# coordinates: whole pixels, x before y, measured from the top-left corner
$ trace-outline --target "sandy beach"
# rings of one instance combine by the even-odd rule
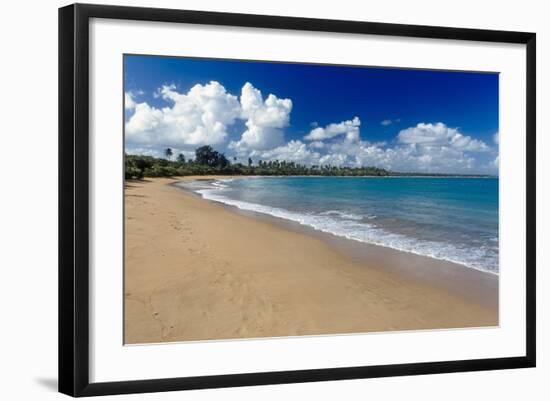
[[[332,240],[281,223],[243,214],[170,185],[176,181],[195,179],[187,177],[176,179],[146,179],[142,181],[127,181],[125,191],[125,344],[182,341],[371,332],[377,331],[434,329],[498,325],[498,277],[424,257],[407,255],[384,249],[364,255],[359,252],[346,252],[350,241]],[[431,270],[441,265],[440,272],[452,271],[439,279],[425,278],[431,274],[408,274],[406,266],[411,263]],[[384,266],[391,262],[396,268]],[[486,289],[480,283],[490,283]]]

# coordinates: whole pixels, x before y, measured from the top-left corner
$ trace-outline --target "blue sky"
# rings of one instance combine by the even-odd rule
[[[374,165],[398,171],[477,173],[498,173],[498,74],[304,64],[280,63],[128,55],[124,57],[126,106],[125,115],[126,152],[160,155],[167,146],[191,158],[195,147],[208,144],[232,158],[261,160],[282,159],[309,164],[358,165]]]

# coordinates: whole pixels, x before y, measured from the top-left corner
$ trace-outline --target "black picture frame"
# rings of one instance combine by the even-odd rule
[[[536,269],[535,239],[536,234],[535,125],[536,115],[536,34],[532,33],[410,25],[210,12],[81,4],[59,8],[59,295],[59,391],[72,396],[84,396],[181,390],[351,379],[534,367],[536,362],[536,295],[535,291]],[[344,33],[524,44],[526,48],[526,170],[527,200],[526,221],[526,352],[524,356],[489,359],[461,360],[389,365],[253,373],[113,382],[89,383],[89,248],[89,143],[89,102],[89,22],[91,18],[150,21],[244,27]]]

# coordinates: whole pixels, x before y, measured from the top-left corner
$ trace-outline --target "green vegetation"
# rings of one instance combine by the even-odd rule
[[[274,176],[386,176],[449,176],[449,174],[401,173],[388,171],[377,167],[340,167],[328,165],[318,166],[307,166],[291,162],[275,160],[271,161],[263,161],[259,160],[255,163],[250,157],[246,166],[237,162],[231,163],[224,154],[213,150],[211,146],[203,146],[195,150],[195,160],[186,160],[183,154],[179,154],[174,161],[170,160],[173,155],[171,147],[165,150],[166,159],[139,155],[125,155],[125,175],[127,179],[150,177],[164,177],[198,175],[251,175]]]
[[[179,154],[175,161],[170,160],[174,152],[169,147],[165,151],[166,159],[148,156],[134,155],[125,155],[125,176],[128,180],[132,178],[181,176],[192,175],[312,175],[335,176],[382,176],[391,175],[388,171],[374,167],[364,167],[356,168],[329,166],[307,166],[291,162],[275,160],[271,161],[259,161],[255,163],[249,157],[247,165],[239,163],[231,163],[224,154],[216,151],[209,146],[203,146],[195,150],[195,160],[186,160],[183,154]]]

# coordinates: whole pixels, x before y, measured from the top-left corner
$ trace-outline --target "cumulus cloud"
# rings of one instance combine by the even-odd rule
[[[454,173],[469,173],[476,172],[476,159],[459,150],[448,146],[423,148],[418,146],[402,145],[387,147],[361,140],[351,144],[342,139],[336,142],[325,145],[322,151],[313,150],[310,145],[298,140],[293,140],[284,145],[268,151],[254,151],[249,155],[255,160],[284,160],[309,165],[325,165],[358,167],[365,166],[375,166],[398,172],[418,172],[431,173],[435,172]],[[495,169],[495,164],[491,163],[488,167],[478,165],[487,171]]]
[[[471,172],[475,164],[475,159],[461,151],[447,146],[434,147],[434,146],[425,148],[416,146],[396,146],[398,147],[384,149],[376,147],[371,147],[360,149],[355,159],[361,163],[371,163],[389,170],[405,172],[409,171],[418,172],[443,172],[447,173],[454,172],[467,173]]]
[[[141,103],[136,101],[134,93],[130,92],[125,93],[125,109],[133,112],[125,125],[127,142],[132,146],[151,146],[194,147],[202,145],[221,145],[225,147],[228,136],[228,128],[238,120],[242,120],[246,127],[239,140],[231,142],[230,147],[240,153],[258,150],[267,150],[283,145],[285,141],[283,129],[289,124],[292,103],[291,99],[281,99],[270,93],[264,101],[260,91],[248,82],[243,86],[240,98],[227,92],[223,85],[214,80],[205,85],[197,84],[186,93],[179,93],[174,85],[164,85],[155,92],[155,97],[164,99],[170,105],[162,108],[154,107],[145,102]]]
[[[211,145],[231,158],[236,155],[239,160],[283,160],[307,165],[362,166],[374,166],[396,171],[464,173],[498,171],[498,149],[442,123],[421,123],[397,132],[393,141],[372,143],[360,136],[361,121],[359,117],[323,126],[312,124],[310,132],[301,140],[286,141],[284,129],[288,126],[293,105],[291,99],[279,98],[274,93],[264,97],[261,92],[250,83],[244,84],[239,97],[229,93],[223,85],[215,81],[204,84],[196,84],[187,93],[179,92],[174,85],[164,85],[155,92],[156,96],[166,102],[166,107],[155,107],[139,100],[142,94],[130,91],[125,93],[125,107],[128,116],[126,124],[126,152],[136,154],[148,154],[162,158],[165,147],[174,148],[174,154],[183,153],[187,159],[192,158],[194,149],[203,145]],[[400,120],[384,120],[380,123],[387,127]],[[498,132],[492,139],[498,146]]]
[[[395,171],[437,172],[473,173],[476,169],[487,171],[495,168],[494,162],[488,167],[480,165],[471,153],[489,151],[488,146],[483,142],[464,135],[456,129],[447,127],[444,123],[430,124],[422,123],[400,131],[396,138],[396,143],[389,147],[386,143],[373,143],[360,138],[358,125],[354,141],[349,141],[344,138],[337,137],[329,142],[315,141],[308,143],[312,153],[304,157],[313,164],[329,164],[339,166],[375,166]],[[316,158],[316,150],[323,152]],[[331,126],[343,126],[345,122]]]
[[[318,152],[311,151],[306,144],[298,140],[291,140],[286,144],[267,151],[254,151],[251,153],[251,157],[255,157],[261,160],[276,160],[294,162],[302,164],[312,165],[317,164],[321,156]]]
[[[348,164],[348,160],[349,158],[347,154],[339,153],[336,153],[332,154],[326,154],[319,158],[318,163],[316,164],[321,165],[343,166]]]
[[[310,141],[321,141],[345,134],[346,141],[355,141],[359,139],[359,129],[361,122],[358,117],[355,117],[351,120],[343,121],[339,123],[334,123],[330,124],[325,127],[318,127],[311,130],[309,134],[304,137],[305,140]]]
[[[134,96],[132,92],[125,92],[124,103],[125,110],[132,110],[135,108],[136,104],[133,97],[135,97]]]
[[[488,146],[484,142],[462,134],[455,128],[448,127],[443,123],[439,122],[435,124],[429,123],[420,123],[415,126],[400,131],[397,138],[399,143],[406,144],[417,145],[425,147],[434,146],[447,146],[464,151],[475,152],[483,152],[489,150]]]
[[[165,148],[138,147],[126,146],[125,153],[132,155],[139,155],[152,156],[158,158],[165,158]],[[175,159],[179,154],[183,154],[186,160],[191,160],[195,158],[195,154],[194,150],[191,150],[179,148],[175,148],[171,147],[173,154],[172,159]]]
[[[281,99],[270,93],[264,101],[260,90],[256,89],[253,85],[247,82],[242,88],[240,101],[241,109],[241,118],[245,120],[246,130],[242,135],[239,141],[235,141],[230,144],[230,148],[238,151],[238,152],[270,149],[284,144],[284,133],[282,129],[288,125],[292,108],[292,101],[289,99]]]
[[[240,114],[240,105],[236,97],[228,93],[222,85],[214,80],[205,85],[196,84],[186,93],[178,93],[174,85],[166,85],[160,88],[158,92],[161,97],[172,105],[159,109],[151,106],[146,103],[135,103],[133,97],[129,96],[134,113],[126,123],[126,136],[129,143],[143,145],[182,146],[187,145],[198,146],[207,144],[214,145],[222,143],[227,138],[227,127],[232,124]]]
[[[496,132],[493,137],[493,140],[496,145],[499,145],[499,132]]]
[[[374,166],[400,172],[447,173],[457,173],[494,172],[498,167],[498,162],[492,161],[488,164],[480,164],[472,153],[485,151],[488,147],[482,142],[462,134],[458,130],[447,127],[444,123],[432,124],[422,123],[401,131],[396,138],[396,142],[390,147],[385,142],[373,143],[360,138],[358,118],[320,128],[324,131],[314,129],[305,138],[308,142],[293,140],[286,144],[267,151],[256,151],[249,154],[256,160],[284,160],[309,165],[325,165],[358,167],[363,166]]]
[[[325,143],[321,141],[314,141],[309,143],[309,147],[315,149],[321,149],[325,148]]]

